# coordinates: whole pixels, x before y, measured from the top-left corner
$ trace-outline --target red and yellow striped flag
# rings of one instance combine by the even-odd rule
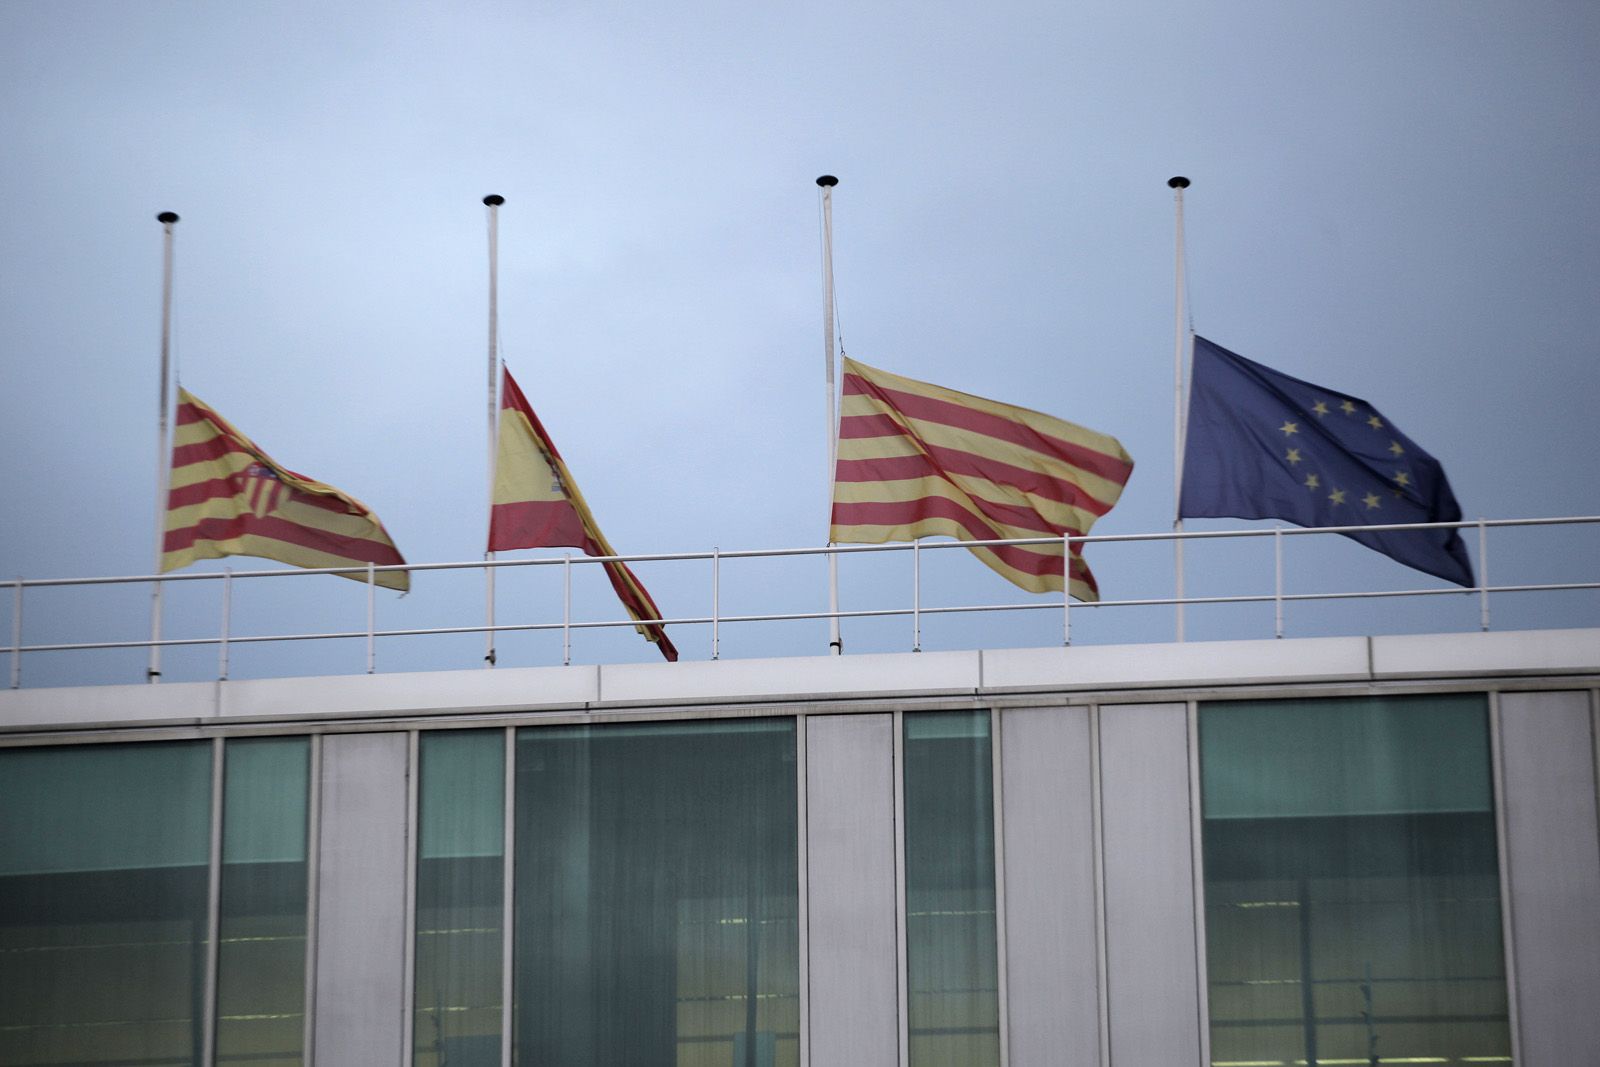
[[[1041,413],[891,374],[845,358],[830,540],[836,543],[881,543],[943,534],[966,541],[1086,534],[1095,520],[1116,504],[1134,464],[1116,439]],[[992,569],[1030,592],[1062,591],[1062,548],[1060,543],[971,549]],[[1072,553],[1070,594],[1084,601],[1098,600],[1098,586],[1079,552]]]
[[[503,368],[497,458],[488,548],[491,552],[521,548],[573,547],[593,557],[618,555],[599,529],[571,473],[509,371]],[[658,621],[663,617],[646,590],[625,563],[613,561],[602,564],[614,589],[642,636],[655,644],[667,661],[676,661],[679,655]]]
[[[354,565],[363,570],[340,575],[365,582],[365,564],[391,565],[405,563],[378,518],[364,504],[334,488],[284,468],[202,401],[179,387],[161,569],[162,573],[198,560],[233,555],[257,556],[301,567],[318,568]],[[409,572],[391,571],[376,574],[375,583],[402,591],[409,589]]]

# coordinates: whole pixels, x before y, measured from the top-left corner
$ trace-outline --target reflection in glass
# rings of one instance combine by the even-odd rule
[[[1208,703],[1200,711],[1207,958],[1213,1060],[1221,1062],[1511,1062],[1486,702],[1482,695]]]
[[[503,730],[424,731],[419,738],[419,850],[417,863],[414,1063],[426,1067],[474,1067],[500,1064],[503,948],[504,794],[505,743]]]
[[[792,718],[532,728],[518,732],[516,763],[515,945],[514,1018],[517,1063],[585,1067],[676,1065],[680,1067],[790,1067],[798,1063],[797,836],[795,730]]]
[[[916,1067],[980,1067],[999,1064],[998,985],[990,713],[911,712],[904,716],[905,885],[910,1061]]]
[[[199,741],[6,749],[0,752],[0,1063],[12,1065],[200,1062],[205,975],[211,770],[211,744]]]
[[[218,973],[216,1058],[219,1063],[235,1062],[288,1067],[301,1062],[304,1028],[307,897],[307,827],[309,740],[303,737],[227,740],[224,749],[223,826]]]

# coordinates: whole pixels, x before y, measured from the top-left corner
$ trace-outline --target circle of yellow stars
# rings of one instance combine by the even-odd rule
[[[1300,422],[1287,419],[1278,429],[1285,437],[1285,461],[1292,469],[1306,461],[1301,448],[1292,444],[1294,438],[1300,434]],[[1347,504],[1348,490],[1334,486],[1325,486],[1317,473],[1308,471],[1302,483],[1308,491],[1315,493],[1327,489],[1329,503],[1334,506]],[[1399,466],[1389,479],[1395,483],[1390,491],[1395,498],[1401,498],[1412,483],[1409,471]],[[1321,420],[1330,416],[1334,410],[1325,400],[1317,399],[1307,414]],[[1381,508],[1382,498],[1374,492],[1368,492],[1359,499],[1368,512]],[[1337,409],[1347,418],[1356,418],[1359,409],[1353,401],[1346,399],[1337,405]],[[1388,450],[1398,463],[1407,450],[1397,439],[1391,438]],[[1381,431],[1386,428],[1383,421],[1375,412],[1363,421],[1374,431]]]

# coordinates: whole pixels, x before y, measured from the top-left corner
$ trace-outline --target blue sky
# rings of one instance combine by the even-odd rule
[[[1235,352],[1372,402],[1442,461],[1469,518],[1600,514],[1600,349],[1594,324],[1600,264],[1600,8],[1591,3],[855,4],[841,10],[754,4],[115,4],[14,1],[0,6],[0,252],[0,575],[34,578],[149,573],[154,557],[160,210],[178,211],[175,349],[182,381],[284,462],[368,502],[412,562],[476,559],[485,535],[485,193],[501,193],[501,349],[621,552],[816,546],[827,536],[817,174],[833,173],[839,321],[848,353],[882,368],[1050,412],[1119,437],[1138,464],[1123,500],[1095,532],[1159,532],[1172,522],[1173,174],[1187,174],[1189,275],[1195,328]],[[322,578],[240,587],[235,633],[362,627],[365,595],[352,583]],[[26,641],[137,638],[146,628],[143,592],[131,588],[36,595],[26,613]],[[1493,557],[1495,580],[1593,579],[1600,533],[1507,534]],[[1432,584],[1351,544],[1294,545],[1289,586],[1300,591]],[[820,566],[730,565],[723,577],[725,611],[808,611],[824,606]],[[407,599],[379,596],[380,627],[471,625],[482,616],[480,579],[425,574]],[[1053,643],[1060,632],[1039,613],[982,623],[957,616],[924,625],[925,648]],[[1170,551],[1105,547],[1090,555],[1106,596],[1162,596],[1171,590]],[[962,553],[932,553],[924,602],[1027,601]],[[1198,592],[1271,591],[1270,555],[1242,548],[1193,554],[1190,583]],[[362,669],[352,644],[239,650],[238,674]],[[136,680],[138,653],[30,658],[33,682]],[[817,625],[777,624],[722,634],[725,656],[822,652]],[[1078,641],[1168,640],[1170,611],[1081,612]],[[904,604],[909,560],[847,564],[845,606]],[[708,566],[640,570],[669,616],[709,612]],[[379,668],[475,666],[477,638],[385,642]],[[1382,625],[1434,631],[1475,627],[1476,604],[1453,597],[1385,611]],[[1594,596],[1497,606],[1502,625],[1595,625]],[[502,621],[559,617],[553,574],[506,580]],[[1191,621],[1195,636],[1267,636],[1272,614],[1258,608],[1220,609]],[[169,631],[216,632],[217,592],[174,591]],[[650,659],[644,642],[622,632],[580,638],[578,660]],[[1360,613],[1304,607],[1289,632],[1364,632]],[[909,622],[857,625],[852,650],[908,648]],[[506,663],[559,663],[558,638],[511,640]],[[578,580],[587,618],[618,616],[597,573]],[[214,675],[215,650],[172,653],[173,677]],[[685,657],[709,655],[706,629],[683,629]]]

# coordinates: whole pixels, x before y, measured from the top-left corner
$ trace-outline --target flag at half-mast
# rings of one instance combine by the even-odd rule
[[[845,357],[830,540],[836,543],[882,543],[942,534],[966,541],[1086,535],[1095,521],[1117,503],[1134,463],[1116,439],[1048,415],[892,374]],[[1063,590],[1063,543],[974,548],[970,550],[995,571],[1030,593]],[[1098,601],[1098,587],[1080,552],[1071,553],[1070,593],[1082,601]]]
[[[490,553],[521,548],[570,547],[598,557],[618,555],[598,527],[570,471],[509,371],[503,368],[495,477],[488,546]],[[661,612],[639,580],[622,561],[602,563],[613,588],[642,636],[655,644],[667,661],[676,661],[679,654],[661,626]]]
[[[365,581],[367,563],[385,566],[405,563],[377,516],[359,501],[337,489],[284,468],[197,397],[179,387],[160,571],[165,572],[199,560],[234,555],[256,556],[304,568],[353,567],[339,576]],[[374,582],[403,592],[409,589],[408,571],[377,571]]]

